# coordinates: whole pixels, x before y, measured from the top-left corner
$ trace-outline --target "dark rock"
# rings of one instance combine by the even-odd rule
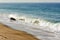
[[[12,17],[11,16],[10,20],[16,21],[16,19]]]

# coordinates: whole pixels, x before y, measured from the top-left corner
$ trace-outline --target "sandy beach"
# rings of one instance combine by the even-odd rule
[[[12,29],[5,25],[0,23],[0,40],[39,40],[37,38],[32,35],[25,32]]]

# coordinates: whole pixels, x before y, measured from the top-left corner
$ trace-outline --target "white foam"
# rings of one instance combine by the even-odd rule
[[[4,14],[1,14],[0,16],[4,17],[4,19],[8,19],[6,18],[10,19],[8,18],[13,17],[17,19],[18,22],[19,19],[23,19],[19,21],[21,22],[22,21],[24,23],[30,24],[34,26],[35,24],[35,28],[37,25],[37,28],[42,28],[44,30],[54,32],[59,32],[60,30],[60,23],[55,23],[49,22],[45,20],[41,19],[37,18],[39,19],[35,18],[30,18],[26,16],[19,16],[16,14],[6,14],[8,15]],[[37,24],[37,22],[38,22],[38,23]]]

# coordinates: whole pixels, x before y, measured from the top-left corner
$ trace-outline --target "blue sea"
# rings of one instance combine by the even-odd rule
[[[47,21],[56,23],[60,22],[60,3],[1,3],[0,6],[0,11],[1,13],[5,13],[8,12],[8,14],[14,13],[12,14],[18,14],[20,17],[20,15],[30,17],[36,18],[40,19],[40,18]]]
[[[60,38],[59,38],[60,36],[59,36],[60,34],[55,34],[55,33],[60,33],[60,3],[0,3],[0,21],[5,23],[5,24],[10,25],[12,28],[19,29],[20,30],[21,29],[21,30],[27,31],[27,32],[32,33],[33,35],[39,36],[40,38],[43,38],[44,40],[60,40]],[[8,21],[12,17],[16,19],[16,21],[18,21],[15,26],[15,22],[12,23]],[[54,32],[54,34],[53,33],[51,34],[49,33],[47,34],[47,33],[44,33],[50,31],[50,32]],[[24,24],[24,26],[21,25],[21,23]],[[50,36],[48,36],[48,35],[54,35],[50,37]],[[25,25],[26,23],[28,26]],[[38,28],[37,30],[36,28]],[[45,36],[47,37],[45,38]],[[28,29],[29,26],[29,29]],[[1,19],[3,19],[1,20]],[[7,19],[9,19],[7,20]],[[2,20],[4,20],[2,21]],[[27,28],[25,29],[25,28]],[[34,29],[32,30],[32,29]],[[42,31],[42,30],[44,30]],[[46,31],[44,32],[44,31]],[[14,23],[14,24],[13,23]],[[20,23],[20,24],[19,23]],[[18,26],[18,27],[17,27]],[[20,26],[20,27],[19,27]],[[47,35],[47,36],[46,35]],[[53,37],[54,36],[54,37]]]

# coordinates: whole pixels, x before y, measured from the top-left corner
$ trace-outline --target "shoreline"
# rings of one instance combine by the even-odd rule
[[[40,40],[38,39],[32,35],[28,33],[23,31],[15,30],[4,24],[0,23],[0,39],[3,40]]]

